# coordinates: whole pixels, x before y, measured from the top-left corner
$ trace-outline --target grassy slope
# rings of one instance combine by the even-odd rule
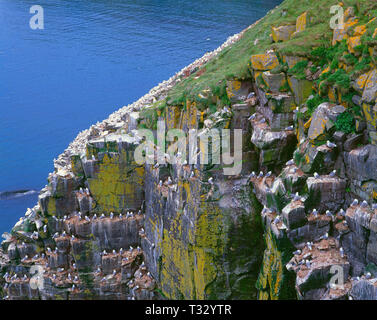
[[[251,77],[248,67],[248,63],[251,55],[265,52],[268,48],[275,48],[281,53],[288,55],[303,56],[309,56],[313,48],[318,47],[329,47],[332,34],[329,23],[331,17],[330,12],[330,6],[338,4],[336,1],[322,0],[285,0],[281,5],[271,11],[254,26],[246,31],[241,39],[236,43],[222,51],[218,56],[210,61],[203,67],[206,71],[197,78],[197,73],[203,71],[201,69],[184,80],[173,88],[170,92],[168,102],[172,105],[178,105],[184,103],[185,99],[196,100],[199,93],[206,89],[210,89],[214,95],[220,97],[225,96],[225,90],[226,80],[233,78],[243,79]],[[311,18],[309,27],[304,31],[298,34],[292,39],[288,41],[279,43],[272,43],[270,38],[271,26],[280,26],[286,24],[295,24],[297,17],[307,10]],[[362,8],[358,14],[359,17],[363,17],[360,22],[367,22],[374,13],[373,9],[377,9],[377,2],[374,0],[345,0],[343,3],[345,8],[353,6]],[[258,42],[254,45],[256,38]]]

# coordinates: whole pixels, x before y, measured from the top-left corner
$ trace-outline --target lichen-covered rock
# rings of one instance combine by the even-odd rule
[[[292,35],[295,31],[296,30],[296,26],[292,25],[284,25],[286,26],[272,27],[272,37],[274,41],[275,42],[286,41],[290,39]]]
[[[235,103],[244,102],[247,98],[250,92],[252,92],[252,84],[250,81],[232,80],[231,81],[227,81],[227,85],[226,89],[228,97],[232,103]]]
[[[273,52],[268,52],[264,54],[260,54],[251,56],[251,66],[253,70],[264,71],[272,70],[273,69],[279,65],[279,62],[275,53]]]
[[[296,105],[300,105],[303,104],[312,93],[312,85],[313,85],[311,81],[298,79],[294,76],[290,76],[289,78],[288,76],[288,82],[291,89],[294,95]]]
[[[377,97],[377,69],[375,69],[371,72],[370,72],[369,76],[365,83],[364,92],[363,90],[362,100],[367,103],[374,103]]]

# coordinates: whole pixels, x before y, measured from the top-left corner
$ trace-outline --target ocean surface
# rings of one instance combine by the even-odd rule
[[[3,192],[19,190],[40,190],[46,183],[47,174],[53,170],[53,159],[61,153],[81,130],[88,128],[91,124],[104,119],[115,110],[136,100],[160,82],[167,79],[205,53],[214,50],[230,36],[237,33],[265,15],[267,11],[279,4],[282,0],[198,0],[184,1],[180,0],[138,1],[114,0],[0,0],[0,234],[11,229],[14,224],[25,212],[27,207],[35,206],[38,192],[14,195]],[[44,10],[44,30],[32,30],[28,24],[32,15],[29,11],[32,5],[41,5]]]

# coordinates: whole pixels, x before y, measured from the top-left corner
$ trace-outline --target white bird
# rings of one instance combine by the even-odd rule
[[[364,200],[361,204],[361,207],[364,208],[368,207],[368,202]]]
[[[351,205],[352,206],[357,206],[359,202],[358,199],[354,199]]]
[[[280,216],[278,216],[274,219],[273,223],[275,224],[278,224],[280,221]]]
[[[290,171],[291,174],[296,174],[296,173],[298,169],[296,168],[292,168]]]
[[[334,170],[328,175],[331,177],[335,177],[336,174],[336,170]]]
[[[331,148],[336,148],[337,146],[337,145],[329,141],[327,141],[326,144],[327,147],[333,149]]]
[[[288,166],[294,165],[294,160],[292,159],[290,160],[285,164]]]
[[[301,198],[298,192],[296,192],[296,194],[294,196],[293,200],[296,201],[300,201],[301,199]]]

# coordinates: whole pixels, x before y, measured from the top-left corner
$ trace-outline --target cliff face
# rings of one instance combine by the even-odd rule
[[[0,256],[2,295],[8,299],[318,299],[376,299],[377,257],[377,106],[376,58],[377,32],[377,4],[373,1],[343,1],[337,10],[344,13],[344,28],[329,28],[331,4],[321,0],[312,3],[294,0],[286,0],[261,20],[227,42],[219,49],[198,60],[131,106],[125,107],[81,134],[58,159],[36,206],[28,210],[3,241]],[[242,129],[242,170],[236,175],[224,175],[225,163],[191,164],[176,154],[172,163],[140,165],[135,161],[134,152],[141,142],[138,129],[156,130],[158,121],[168,129],[180,129],[186,134],[192,129]]]

